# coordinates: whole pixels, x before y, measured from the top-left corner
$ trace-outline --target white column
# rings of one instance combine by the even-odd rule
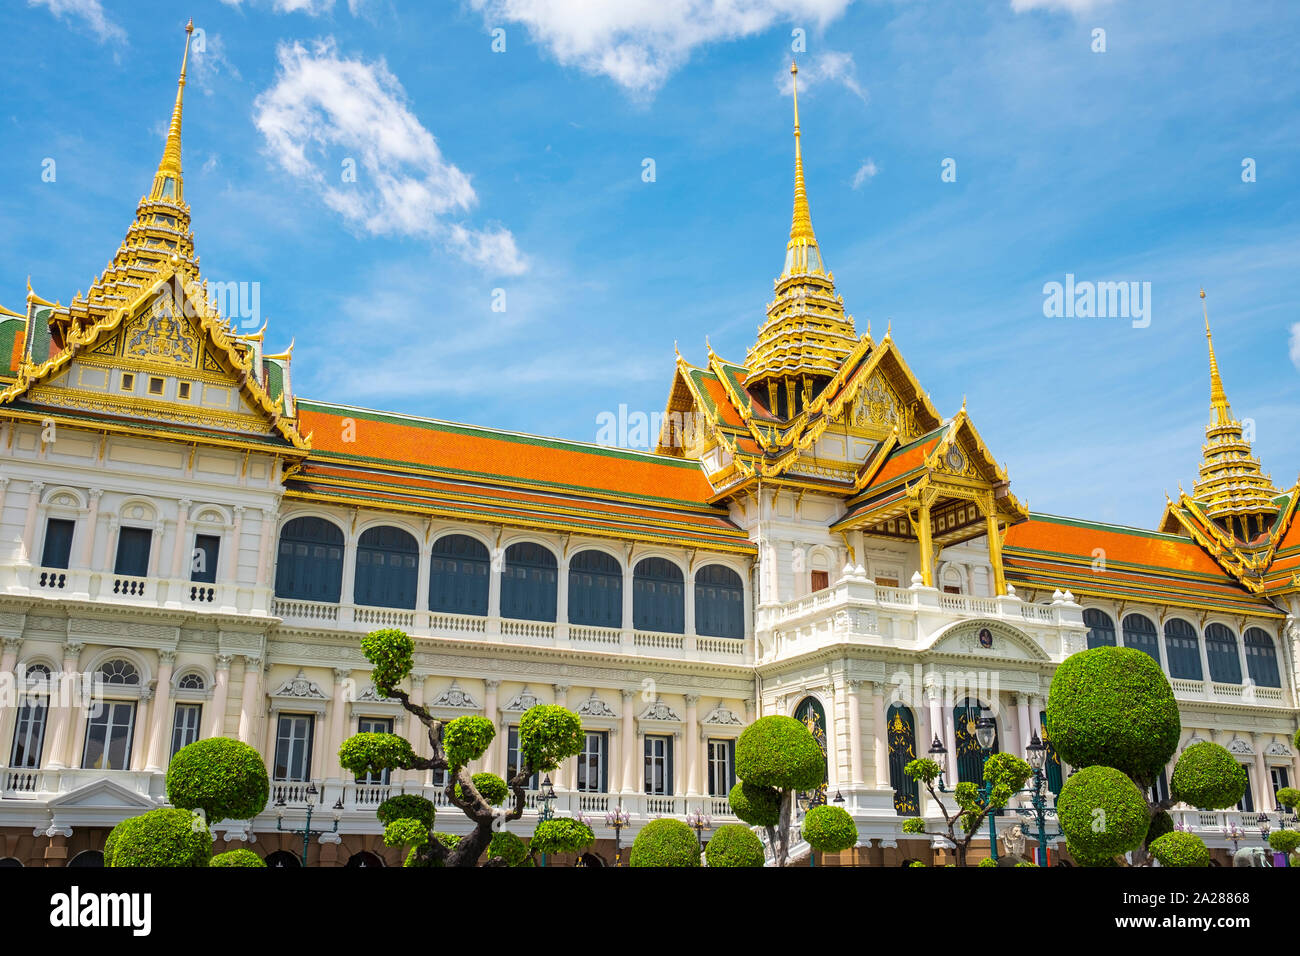
[[[569,789],[571,785],[569,779],[569,762],[561,762],[552,775],[552,784],[557,789]],[[568,685],[554,684],[555,704],[562,707],[567,706],[567,694],[569,689]]]
[[[160,561],[160,553],[162,549],[165,524],[161,518],[155,522],[152,533],[146,577],[152,579],[157,578]]]
[[[863,785],[860,704],[859,692],[861,681],[851,679],[847,684],[847,697],[850,756],[850,785],[859,786]]]
[[[1033,734],[1037,729],[1037,715],[1031,715],[1029,707],[1029,696],[1025,694],[1016,694],[1015,699],[1017,710],[1020,730],[1019,753],[1022,757],[1026,755],[1026,749]]]
[[[698,783],[699,755],[700,747],[698,713],[699,695],[686,695],[686,772],[685,791],[688,796],[699,796]]]
[[[225,726],[225,714],[228,694],[229,674],[229,666],[232,659],[232,655],[218,654],[215,658],[215,682],[212,703],[212,712],[209,716],[208,725],[208,736],[213,737],[224,736]]]
[[[276,523],[276,514],[272,511],[264,511],[263,516],[259,552],[258,573],[257,580],[260,585],[273,589],[275,583],[271,578],[271,560],[277,544]]]
[[[346,539],[342,577],[341,596],[341,604],[345,606],[354,604],[356,555],[357,551],[357,537],[349,532]]]
[[[234,506],[233,511],[233,525],[230,537],[231,545],[229,554],[225,562],[225,570],[221,580],[228,585],[236,582],[241,549],[243,517],[246,509],[241,506]]]
[[[105,550],[103,560],[96,565],[109,573],[115,573],[116,548],[119,529],[119,520],[117,514],[109,515],[108,528],[108,534],[105,540]]]
[[[1247,661],[1244,650],[1244,633],[1238,634],[1234,633],[1234,643],[1238,654],[1240,671],[1243,687],[1250,680]]]
[[[1271,778],[1264,754],[1265,749],[1268,745],[1268,741],[1264,734],[1254,734],[1252,744],[1255,754],[1255,804],[1257,811],[1266,812],[1274,809],[1274,803],[1271,782]]]
[[[489,619],[499,619],[501,615],[501,592],[502,576],[504,565],[504,554],[502,549],[496,547],[491,550],[491,558],[489,578],[489,600],[488,615]]]
[[[625,632],[633,631],[634,613],[634,573],[630,563],[623,569],[622,592],[622,622],[621,629]]]
[[[77,566],[88,570],[92,564],[98,524],[99,504],[103,493],[101,489],[93,488],[89,490],[89,503],[84,525],[81,531],[81,539],[78,553]]]
[[[347,694],[351,672],[351,668],[333,668],[334,690],[330,716],[329,750],[322,756],[324,760],[322,774],[326,779],[337,781],[341,779],[342,769],[338,759],[338,752],[345,738],[345,720],[348,703]]]
[[[47,766],[52,769],[62,769],[69,766],[70,739],[73,735],[74,706],[71,701],[80,692],[78,664],[82,646],[74,641],[63,644],[64,655],[62,673],[53,676],[50,689],[51,696],[50,711],[50,746]]]
[[[875,789],[888,788],[890,784],[888,759],[889,755],[888,744],[888,732],[886,722],[886,710],[884,704],[884,685],[879,681],[871,683],[872,693],[872,714],[873,724]]]
[[[569,556],[565,555],[559,563],[557,570],[557,600],[556,613],[557,633],[562,634],[567,633],[568,623],[569,560]]]
[[[694,594],[694,570],[693,568],[684,576],[684,634],[689,635],[696,635],[695,605]]]
[[[621,692],[623,708],[621,738],[621,754],[623,761],[623,770],[621,784],[621,792],[627,794],[638,792],[635,785],[637,780],[636,767],[636,741],[634,708],[636,701],[637,691],[624,689]]]
[[[487,679],[485,683],[485,715],[497,730],[484,755],[484,764],[486,771],[501,775],[498,769],[498,754],[505,745],[499,722],[498,703],[498,695],[501,681],[496,679]]]
[[[1203,631],[1198,634],[1198,647],[1201,663],[1203,676],[1203,680],[1207,682],[1212,680],[1209,666],[1205,634]]]
[[[39,556],[34,559],[36,526],[41,493],[44,487],[44,482],[34,481],[29,484],[29,490],[23,535],[23,552],[19,559],[34,564],[40,560]]]
[[[261,692],[260,683],[262,674],[263,662],[260,657],[244,655],[244,673],[241,697],[241,708],[238,735],[240,740],[255,747],[256,720],[260,716]]]
[[[431,757],[431,752],[428,742],[428,737],[424,724],[413,714],[406,712],[407,725],[406,734],[415,754],[420,757]],[[410,704],[423,707],[425,677],[414,672],[411,677]],[[426,785],[429,781],[428,771],[420,770],[405,771],[409,782]],[[501,768],[489,768],[500,775]]]
[[[186,562],[186,532],[189,510],[192,505],[192,499],[179,499],[178,504],[178,512],[169,575],[172,579],[190,579],[189,571],[192,566],[192,554]]]
[[[128,766],[130,770],[136,771],[145,770],[148,757],[150,728],[152,725],[149,719],[151,715],[150,703],[153,697],[153,691],[145,686],[141,691],[140,697],[137,703],[130,758]]]
[[[0,653],[0,688],[8,687],[12,689],[15,706],[21,698],[25,675],[20,675],[15,672],[17,657],[22,641],[20,637],[4,637],[3,642],[3,649]],[[13,724],[18,710],[17,706],[0,707],[0,767],[6,766],[9,759]],[[3,484],[0,484],[0,513],[3,506]]]
[[[165,770],[168,759],[166,743],[168,736],[168,721],[171,711],[171,680],[177,655],[175,651],[159,651],[159,668],[156,686],[156,702],[153,709],[153,720],[145,768],[155,772]]]

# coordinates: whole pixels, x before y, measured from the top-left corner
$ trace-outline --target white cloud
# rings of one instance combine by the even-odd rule
[[[205,30],[203,34],[203,44],[202,49],[191,47],[188,68],[190,79],[206,94],[211,96],[215,79],[225,73],[236,80],[242,79],[239,71],[225,55],[225,47],[221,34],[209,33]]]
[[[498,225],[480,231],[448,218],[470,211],[478,199],[467,174],[445,159],[435,139],[409,109],[403,87],[381,59],[374,64],[341,56],[332,37],[314,43],[310,50],[299,43],[278,46],[279,69],[275,85],[256,97],[253,121],[264,137],[268,152],[285,171],[316,188],[323,202],[352,225],[374,235],[394,235],[428,239],[443,243],[467,260],[490,272],[517,275],[528,267],[510,232]]]
[[[1013,11],[1018,13],[1036,9],[1067,12],[1077,15],[1088,13],[1110,2],[1110,0],[1011,0],[1011,6]]]
[[[759,34],[779,22],[806,29],[820,28],[843,13],[852,0],[608,0],[594,3],[589,0],[469,0],[471,6],[484,14],[486,26],[497,27],[507,22],[524,25],[535,42],[543,44],[560,63],[610,78],[628,90],[650,94],[660,87],[674,70],[686,62],[698,46]]]
[[[854,175],[852,182],[852,188],[856,190],[860,188],[871,179],[875,177],[880,170],[872,158],[868,157],[863,163]]]
[[[53,15],[62,18],[81,18],[94,33],[102,44],[111,40],[125,42],[127,38],[125,30],[107,18],[99,0],[28,0],[29,6],[43,6],[48,8]]]
[[[1291,326],[1290,342],[1290,358],[1298,370],[1300,370],[1300,323],[1296,323]]]
[[[334,5],[334,0],[272,0],[272,9],[278,13],[286,13],[303,12],[311,16],[319,16],[331,12]],[[242,6],[243,0],[221,0],[225,5],[238,8]]]
[[[837,51],[829,51],[798,59],[798,82],[801,91],[807,91],[825,83],[839,83],[865,103],[868,98],[867,92],[858,81],[855,61],[851,53]],[[778,74],[778,84],[788,96],[792,91],[792,79],[787,61]]]

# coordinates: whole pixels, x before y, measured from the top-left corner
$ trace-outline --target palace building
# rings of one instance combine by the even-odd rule
[[[939,815],[901,769],[940,741],[949,785],[981,773],[973,722],[984,713],[996,721],[996,748],[1024,755],[1060,660],[1091,645],[1121,644],[1149,652],[1168,674],[1182,710],[1183,742],[1219,741],[1249,770],[1250,788],[1238,810],[1174,812],[1223,857],[1234,825],[1249,844],[1263,815],[1278,825],[1275,790],[1300,778],[1293,746],[1300,661],[1300,487],[1273,484],[1231,411],[1210,340],[1210,421],[1194,488],[1165,503],[1156,531],[1028,512],[965,409],[938,410],[891,337],[860,330],[846,311],[812,226],[794,101],[794,212],[784,263],[753,346],[741,363],[712,354],[699,367],[677,355],[656,452],[638,452],[359,408],[294,394],[290,351],[273,355],[215,310],[200,269],[181,164],[184,58],[162,159],[111,262],[65,305],[27,289],[25,309],[0,314],[0,866],[94,865],[114,823],[165,803],[164,770],[176,749],[204,736],[235,736],[265,753],[273,801],[256,820],[216,822],[217,850],[247,846],[279,865],[299,865],[309,805],[308,865],[393,865],[373,809],[391,793],[420,792],[440,805],[439,828],[454,833],[467,825],[427,771],[358,779],[339,768],[338,745],[357,731],[394,730],[428,746],[400,705],[375,693],[359,639],[374,628],[400,627],[417,642],[411,696],[440,715],[486,714],[499,733],[476,769],[507,775],[518,759],[517,720],[534,703],[562,703],[583,717],[586,750],[552,775],[553,813],[588,817],[600,841],[583,862],[608,865],[648,819],[704,812],[715,826],[730,821],[735,739],[758,716],[789,713],[809,723],[827,750],[826,792],[855,816],[861,844],[839,863],[946,862],[943,848],[901,833],[903,815]],[[526,837],[548,793],[534,780],[526,816],[510,827]],[[1051,757],[1046,785],[1058,791],[1065,769]],[[605,815],[626,812],[627,826],[616,832]]]

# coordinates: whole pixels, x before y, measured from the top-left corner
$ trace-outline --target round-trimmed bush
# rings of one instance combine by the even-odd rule
[[[166,775],[166,791],[169,802],[178,809],[203,811],[210,824],[226,819],[239,820],[251,819],[264,809],[269,797],[269,780],[263,758],[256,749],[240,741],[225,736],[200,740],[181,748],[171,760]]]
[[[536,852],[550,854],[575,853],[595,843],[594,833],[588,825],[577,820],[569,818],[557,818],[537,823],[529,847]]]
[[[739,780],[729,792],[729,801],[732,811],[736,817],[752,826],[777,826],[780,819],[780,796],[777,791],[769,787],[756,786]]]
[[[990,867],[995,868],[999,866],[998,862],[991,857],[986,857],[977,864],[978,867]]]
[[[1279,806],[1293,809],[1300,805],[1300,789],[1289,787],[1279,788],[1276,794],[1276,799]]]
[[[1070,844],[1067,839],[1066,849],[1078,865],[1084,867],[1118,867],[1119,863],[1113,855],[1091,855]]]
[[[1106,645],[1071,655],[1058,667],[1052,681],[1046,711],[1046,728],[1053,746],[1062,761],[1078,767],[1111,766],[1137,779],[1150,782],[1168,762],[1177,748],[1181,727],[1179,712],[1171,686],[1155,660],[1141,650]]]
[[[128,817],[117,824],[110,832],[107,838],[102,852],[105,867],[111,867],[116,845],[122,834],[126,832],[140,818],[136,817]]]
[[[1057,800],[1058,820],[1069,845],[1090,858],[1108,858],[1141,847],[1150,823],[1148,805],[1142,792],[1127,775],[1114,768],[1106,766],[1091,766],[1078,770],[1065,781]]]
[[[115,828],[117,836],[113,842],[111,867],[207,867],[212,854],[212,837],[202,819],[185,809],[162,808],[145,813],[128,821],[129,826]]]
[[[475,787],[490,806],[497,806],[503,803],[509,795],[509,789],[505,781],[495,774],[488,772],[481,772],[472,775],[471,779]],[[464,800],[459,783],[455,787],[457,796]]]
[[[700,867],[700,848],[696,835],[685,822],[670,818],[661,818],[650,821],[640,832],[634,841],[629,857],[629,867]]]
[[[1175,800],[1206,810],[1222,809],[1234,806],[1242,799],[1248,785],[1248,774],[1227,749],[1217,744],[1202,741],[1187,748],[1177,761],[1170,779],[1170,793]]]
[[[759,838],[750,828],[740,824],[727,824],[718,828],[706,845],[705,856],[709,867],[763,867],[765,859],[763,845]]]
[[[735,771],[738,778],[751,785],[772,787],[778,790],[812,790],[825,780],[825,758],[815,739],[805,725],[792,717],[772,715],[757,720],[743,731],[737,742],[735,756]]]
[[[843,808],[829,805],[820,805],[810,809],[805,816],[802,827],[802,832],[805,839],[814,850],[824,853],[836,852],[848,849],[857,844],[858,832],[851,815]]]
[[[1164,834],[1149,844],[1150,852],[1163,867],[1208,867],[1210,863],[1210,853],[1203,841],[1193,834],[1180,831],[1175,831]]]
[[[522,839],[513,833],[505,830],[501,830],[494,834],[490,842],[486,855],[488,859],[500,857],[507,866],[513,867],[530,866],[531,862],[528,857],[528,848]]]
[[[375,811],[380,822],[387,824],[400,819],[415,819],[429,829],[433,828],[437,807],[429,800],[416,794],[399,794],[384,800]]]
[[[1279,829],[1271,831],[1268,839],[1270,847],[1276,851],[1289,854],[1300,847],[1300,831],[1288,829],[1284,830]]]
[[[443,748],[451,770],[456,770],[481,757],[491,743],[495,735],[495,727],[488,718],[475,715],[465,715],[448,722],[443,731]]]
[[[405,632],[395,629],[383,629],[368,633],[361,641],[362,651],[373,666],[371,676],[377,690],[386,696],[409,674],[413,666],[414,642]]]
[[[581,719],[577,714],[560,705],[534,705],[521,717],[518,732],[520,750],[534,773],[545,773],[555,770],[563,760],[581,753],[584,743]]]
[[[242,848],[214,855],[208,864],[212,867],[236,867],[267,868],[264,860],[251,850]]]
[[[409,768],[416,758],[410,742],[397,734],[365,732],[353,735],[343,742],[338,753],[340,766],[358,776],[370,774],[379,775],[385,770]]]

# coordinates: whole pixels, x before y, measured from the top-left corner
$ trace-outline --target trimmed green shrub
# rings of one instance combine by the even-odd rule
[[[650,821],[638,834],[631,849],[628,866],[633,867],[698,867],[700,863],[700,848],[696,835],[685,822],[670,818],[661,818]]]
[[[110,832],[106,839],[103,851],[104,867],[111,867],[116,845],[122,834],[132,826],[140,818],[136,817],[128,817],[117,824]]]
[[[340,766],[358,776],[369,774],[380,775],[385,769],[405,769],[410,767],[416,758],[410,743],[403,737],[390,733],[376,733],[359,733],[345,740],[340,747],[338,755]]]
[[[736,817],[752,826],[777,826],[780,818],[780,794],[773,788],[753,785],[739,780],[731,790],[729,796],[730,807]]]
[[[1170,779],[1170,795],[1177,801],[1184,802],[1200,809],[1222,809],[1235,806],[1242,798],[1248,785],[1248,774],[1227,749],[1215,743],[1202,741],[1187,748],[1177,761]]]
[[[1300,805],[1300,789],[1289,787],[1279,788],[1276,794],[1276,799],[1279,806],[1293,809]]]
[[[905,819],[902,823],[901,828],[904,833],[911,834],[923,834],[925,830],[925,819],[918,817]]]
[[[1175,826],[1171,816],[1165,811],[1158,811],[1151,819],[1145,841],[1148,848],[1154,841],[1167,834],[1175,831]]]
[[[500,830],[494,834],[490,842],[486,855],[489,860],[498,857],[504,860],[507,866],[514,867],[526,867],[532,865],[526,844],[520,837],[506,830]]]
[[[384,800],[375,811],[379,821],[386,824],[401,819],[413,819],[418,821],[427,829],[433,828],[437,807],[429,800],[416,794],[399,794]]]
[[[858,831],[850,814],[844,808],[828,805],[820,805],[810,809],[805,816],[802,827],[803,836],[813,850],[824,853],[836,852],[848,849],[856,845],[858,840]]]
[[[914,860],[907,864],[908,867],[925,867],[928,865],[923,862],[918,860]]]
[[[995,868],[999,866],[998,862],[991,857],[985,857],[976,865],[979,867],[991,867]]]
[[[1144,794],[1129,777],[1117,769],[1106,766],[1091,766],[1078,770],[1065,781],[1057,801],[1058,820],[1068,843],[1090,859],[1110,857],[1141,847],[1150,823],[1148,806]]]
[[[735,771],[738,778],[751,785],[772,787],[778,790],[812,790],[825,780],[825,757],[808,728],[798,720],[788,716],[772,715],[757,720],[743,731],[737,742],[735,756]]]
[[[391,696],[392,691],[410,672],[413,666],[414,641],[405,633],[396,629],[382,629],[370,633],[361,639],[362,651],[373,666],[371,676],[377,691],[386,696]]]
[[[1149,848],[1151,853],[1163,867],[1208,867],[1210,863],[1210,853],[1203,841],[1193,834],[1180,831],[1174,831],[1165,834],[1151,842]]]
[[[492,806],[498,806],[506,800],[510,792],[506,783],[501,777],[489,772],[481,772],[472,775],[471,779],[475,787],[487,803]],[[464,799],[459,782],[455,787],[456,796]]]
[[[423,846],[430,841],[430,832],[428,827],[418,820],[410,818],[402,818],[394,820],[386,825],[384,833],[384,842],[386,846],[410,846],[416,848]]]
[[[758,836],[748,827],[738,824],[727,824],[718,828],[706,845],[705,856],[709,867],[763,867],[765,859],[763,845]]]
[[[495,727],[488,718],[475,715],[465,715],[448,722],[443,731],[443,748],[451,770],[456,770],[481,757],[491,743],[495,735]]]
[[[1053,746],[1062,761],[1078,767],[1110,766],[1148,784],[1164,767],[1177,749],[1181,726],[1178,708],[1171,686],[1155,660],[1140,650],[1109,645],[1076,653],[1061,663],[1053,677],[1046,710],[1046,728]]]
[[[1016,862],[1015,867],[1029,867],[1038,868],[1039,864],[1029,861]]]
[[[266,868],[266,862],[252,850],[241,848],[239,849],[231,850],[212,856],[209,865],[213,867],[237,867]]]
[[[200,740],[181,748],[171,760],[166,775],[166,791],[169,802],[176,808],[186,810],[202,810],[208,822],[213,823],[226,819],[241,820],[250,819],[265,809],[270,793],[268,776],[263,758],[256,749],[240,741],[225,736]]]
[[[1084,867],[1118,867],[1119,865],[1114,855],[1094,855],[1088,854],[1073,846],[1067,840],[1066,849],[1078,865]]]
[[[911,779],[926,783],[932,782],[940,776],[942,769],[937,762],[929,758],[919,758],[908,762],[904,768],[904,774]]]
[[[129,826],[115,828],[118,837],[113,841],[112,867],[207,867],[212,854],[212,837],[205,824],[199,817],[184,809],[164,808],[148,812],[132,819]]]
[[[520,721],[519,730],[519,746],[532,771],[538,773],[547,773],[556,769],[563,760],[581,753],[584,743],[584,737],[579,716],[566,708],[558,705],[536,705],[525,712]]]
[[[1270,831],[1268,840],[1270,847],[1276,851],[1289,854],[1300,847],[1300,831],[1288,829],[1279,829]]]
[[[594,833],[588,825],[577,820],[569,818],[555,818],[537,823],[529,847],[536,853],[556,854],[565,853],[575,853],[595,843]]]

